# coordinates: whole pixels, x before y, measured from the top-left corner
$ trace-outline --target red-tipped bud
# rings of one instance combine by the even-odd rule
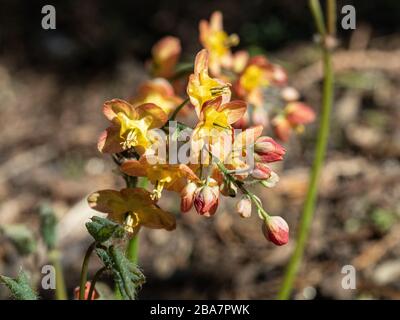
[[[208,217],[214,215],[218,206],[219,198],[219,190],[218,186],[212,187],[206,184],[203,188],[197,189],[195,193],[194,204],[196,211],[200,214]]]
[[[251,174],[251,175],[254,179],[261,180],[265,180],[271,177],[271,170],[266,164],[258,162],[257,163],[256,161],[255,166]]]
[[[90,281],[87,281],[85,285],[84,298],[84,300],[88,300],[89,296],[89,294],[91,283]],[[76,287],[74,290],[74,296],[76,300],[79,300],[80,292],[80,287]],[[91,300],[94,300],[99,298],[99,295],[96,289],[95,288],[92,294]]]
[[[267,218],[267,220],[263,223],[262,228],[263,233],[266,239],[279,246],[284,245],[289,242],[289,226],[283,218],[279,216],[272,216]]]
[[[288,140],[290,135],[292,131],[292,128],[290,122],[284,116],[280,115],[276,117],[275,117],[272,122],[275,135],[281,140],[285,142],[286,141]]]
[[[194,182],[190,182],[182,189],[181,194],[181,212],[186,212],[190,210],[193,205],[194,200],[194,196],[196,189],[197,191],[197,186]]]
[[[258,138],[254,146],[254,150],[256,154],[256,161],[264,162],[268,163],[282,160],[284,155],[286,151],[282,146],[269,137],[264,136]]]
[[[248,218],[251,216],[252,206],[251,201],[247,196],[243,196],[236,206],[237,211],[242,218]]]
[[[310,107],[303,103],[299,102],[292,102],[287,105],[285,109],[286,118],[292,126],[293,126],[310,123],[314,121],[315,119],[315,113]]]

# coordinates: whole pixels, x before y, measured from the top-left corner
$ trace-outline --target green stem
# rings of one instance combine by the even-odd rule
[[[309,0],[309,6],[314,19],[315,24],[318,32],[322,37],[325,37],[326,33],[326,31],[323,14],[322,11],[319,0]]]
[[[261,215],[263,216],[264,220],[266,220],[270,217],[268,213],[266,212],[257,196],[249,190],[244,187],[243,182],[240,181],[234,178],[228,171],[222,163],[223,162],[217,161],[216,163],[219,168],[224,175],[226,179],[227,179],[233,183],[236,187],[240,189],[242,193],[248,196],[256,206]]]
[[[188,98],[184,100],[174,111],[170,117],[168,121],[172,121],[175,120],[176,117],[182,108],[189,102],[189,98]]]
[[[104,268],[99,269],[95,274],[92,280],[89,292],[88,299],[88,300],[92,300],[92,298],[95,288],[95,286],[98,280],[102,274],[103,272],[107,270],[107,267],[102,267]]]
[[[88,248],[85,255],[82,266],[80,280],[80,287],[79,300],[84,300],[85,286],[87,281],[88,273],[88,269],[90,257],[92,253],[96,246],[96,242],[93,242]]]
[[[139,246],[139,238],[137,234],[136,236],[129,240],[127,248],[126,251],[127,259],[135,264],[139,263],[138,262]]]
[[[52,249],[49,253],[49,258],[51,262],[55,269],[56,275],[56,299],[59,300],[67,300],[67,294],[66,290],[65,283],[62,266],[60,259],[60,253],[57,249]]]
[[[336,9],[337,11],[336,4],[336,0],[327,0],[327,28],[328,34],[332,35],[330,36],[335,36],[336,32]]]
[[[322,112],[320,120],[314,159],[310,179],[308,190],[302,213],[299,230],[297,237],[296,246],[293,254],[286,269],[282,285],[277,299],[284,300],[289,298],[292,291],[294,281],[302,259],[306,242],[307,241],[311,223],[315,209],[318,183],[326,152],[329,134],[331,109],[333,103],[334,81],[331,53],[327,48],[323,47],[323,56],[324,78],[322,98]],[[318,28],[321,34],[320,25],[322,17],[321,9],[318,1],[310,0],[310,7]]]

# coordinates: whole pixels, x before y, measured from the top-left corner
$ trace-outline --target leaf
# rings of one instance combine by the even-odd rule
[[[47,203],[43,203],[40,207],[39,212],[40,210],[40,229],[41,235],[46,246],[50,250],[54,248],[56,244],[56,230],[57,220],[53,210]]]
[[[123,226],[108,219],[95,216],[91,218],[92,222],[85,223],[89,232],[97,242],[104,242],[112,238],[122,238],[125,233]]]
[[[14,297],[18,300],[38,300],[38,298],[36,294],[32,289],[30,286],[28,277],[25,272],[21,271],[20,272],[17,278],[15,279],[0,275],[0,282],[3,282],[9,289]]]
[[[145,277],[136,265],[128,260],[125,256],[122,251],[117,248],[111,245],[108,249],[104,248],[97,248],[96,252],[99,257],[103,262],[105,266],[111,270],[113,275],[114,281],[120,291],[121,295],[124,300],[134,300],[136,295],[137,288],[141,286],[145,282]]]
[[[17,250],[19,254],[23,255],[27,255],[32,253],[36,251],[37,245],[34,236],[33,232],[24,225],[20,224],[15,225],[9,225],[3,226],[1,230],[2,230],[4,234],[13,244]]]
[[[125,233],[124,228],[120,225],[108,219],[95,216],[91,218],[92,221],[86,223],[86,227],[91,236],[98,242],[102,243],[112,238],[122,238]]]

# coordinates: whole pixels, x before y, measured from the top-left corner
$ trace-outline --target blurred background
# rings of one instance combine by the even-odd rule
[[[107,124],[101,112],[102,102],[114,98],[126,98],[133,95],[138,84],[146,78],[144,63],[149,57],[152,45],[164,35],[174,35],[182,40],[183,60],[190,61],[201,47],[198,41],[198,21],[209,17],[215,9],[224,12],[224,29],[241,37],[239,48],[249,49],[253,53],[265,53],[269,59],[287,68],[291,85],[300,90],[304,100],[319,112],[321,86],[320,54],[313,40],[314,28],[306,1],[272,0],[166,1],[46,1],[0,0],[0,229],[0,273],[15,277],[21,265],[39,280],[41,266],[47,263],[41,241],[20,248],[12,238],[9,226],[25,224],[28,233],[37,235],[39,206],[46,202],[56,213],[58,220],[58,242],[70,298],[78,283],[81,262],[90,239],[83,224],[95,213],[87,207],[85,197],[94,190],[123,187],[123,180],[112,172],[114,165],[110,157],[100,155],[96,147],[97,137]],[[306,253],[295,288],[295,299],[400,299],[400,29],[400,2],[395,0],[338,1],[338,8],[350,3],[356,7],[357,30],[342,30],[338,22],[339,45],[334,57],[337,83],[329,149],[319,190],[319,200]],[[255,214],[246,221],[233,214],[234,202],[225,201],[213,219],[204,219],[191,212],[178,218],[178,228],[173,232],[141,230],[140,265],[148,279],[138,298],[215,299],[263,299],[274,298],[294,244],[293,240],[285,247],[274,247],[263,238],[259,219]],[[316,124],[307,127],[305,134],[293,137],[287,145],[288,152],[284,163],[277,167],[281,180],[276,189],[260,190],[267,211],[286,218],[291,228],[291,239],[296,237],[296,227],[307,187],[308,171],[312,162],[316,128]],[[345,291],[341,286],[343,265],[353,265],[357,271],[357,289]],[[46,3],[56,6],[56,30],[43,30],[41,9]],[[178,199],[171,196],[165,205],[178,212]],[[8,299],[8,291],[0,285],[0,299]],[[52,298],[52,291],[41,291],[43,298]],[[91,267],[94,272],[100,265],[94,257]]]

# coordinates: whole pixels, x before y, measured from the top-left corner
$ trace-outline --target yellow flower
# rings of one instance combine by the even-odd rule
[[[161,209],[151,197],[151,193],[144,189],[140,188],[125,188],[120,191],[110,190],[103,190],[92,193],[88,198],[88,202],[90,207],[100,212],[107,213],[109,219],[124,225],[126,230],[134,235],[138,232],[141,226],[154,229],[165,229],[169,231],[175,229],[176,223],[174,215]]]
[[[157,161],[150,161],[144,156],[137,160],[126,160],[121,166],[121,171],[131,176],[146,176],[155,187],[153,194],[155,198],[160,198],[163,189],[171,190],[180,193],[189,180],[190,181],[198,182],[198,178],[189,166],[182,164],[176,164],[154,163]]]
[[[123,100],[118,99],[114,99],[105,103],[103,108],[103,112],[107,119],[111,121],[112,125],[103,132],[100,137],[98,143],[98,148],[101,152],[108,153],[115,153],[120,152],[129,148],[135,147],[141,155],[147,147],[151,144],[150,133],[151,129],[162,127],[168,119],[166,113],[159,107],[152,103],[147,103],[139,105],[135,107]]]
[[[193,139],[195,140],[199,138],[212,136],[218,133],[226,133],[231,134],[232,124],[242,118],[246,111],[247,107],[246,103],[243,101],[237,100],[222,104],[222,96],[209,101],[203,105],[200,115],[200,120],[195,129],[194,128]]]
[[[228,35],[223,29],[223,18],[221,12],[217,11],[210,16],[210,22],[203,20],[199,23],[200,41],[204,47],[210,52],[210,69],[213,75],[219,75],[222,67],[228,68],[231,67],[232,61],[230,47],[238,45],[239,39],[236,34]]]
[[[255,56],[249,60],[246,66],[241,73],[237,82],[235,83],[234,88],[235,92],[239,97],[244,99],[251,104],[257,107],[262,107],[264,102],[263,94],[263,90],[272,84],[275,85],[281,85],[287,82],[286,72],[280,67],[272,64],[263,56],[259,55],[260,56]],[[246,57],[242,57],[242,65]]]
[[[208,73],[208,54],[207,50],[203,49],[196,55],[194,67],[194,73],[190,75],[188,84],[187,89],[187,93],[189,97],[191,102],[194,106],[199,118],[202,108],[205,103],[218,97],[222,97],[222,103],[227,103],[230,99],[231,93],[228,84],[218,79],[211,78]]]
[[[183,99],[176,95],[175,96],[174,90],[170,83],[166,80],[162,78],[156,78],[145,82],[139,87],[138,93],[134,98],[129,101],[135,107],[145,103],[153,103],[162,108],[164,112],[168,115],[178,106],[183,102]]]

